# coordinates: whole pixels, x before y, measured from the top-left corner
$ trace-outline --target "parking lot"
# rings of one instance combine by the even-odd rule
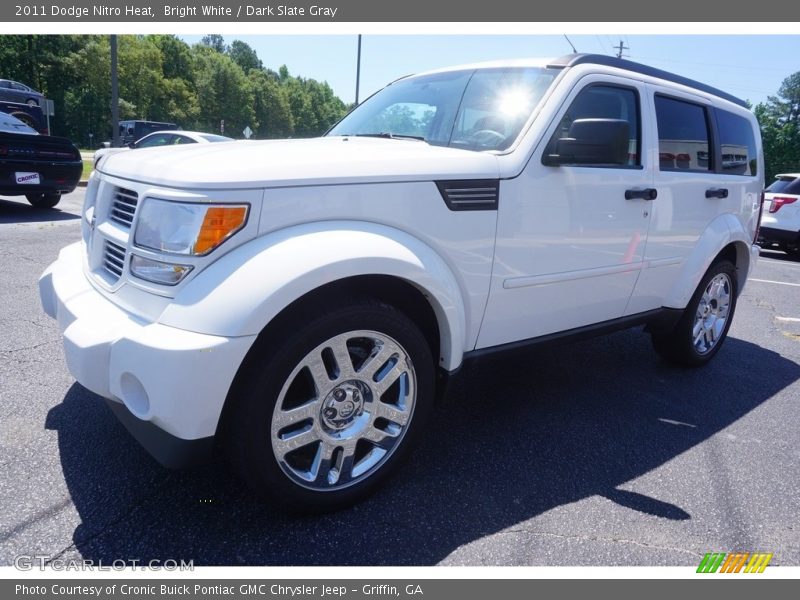
[[[800,265],[778,252],[765,252],[740,300],[729,338],[714,362],[705,369],[687,370],[666,366],[651,349],[649,336],[635,330],[491,363],[464,374],[435,413],[427,438],[401,472],[369,500],[346,511],[320,517],[293,518],[279,514],[252,497],[219,458],[207,467],[177,473],[160,468],[132,439],[99,398],[76,383],[66,370],[59,331],[39,306],[37,279],[63,246],[79,239],[79,213],[83,191],[79,188],[52,211],[35,211],[24,200],[0,199],[0,535],[0,564],[10,564],[20,554],[100,560],[194,559],[196,565],[696,565],[706,552],[758,551],[774,553],[772,565],[800,565],[800,535],[798,531],[800,464]]]

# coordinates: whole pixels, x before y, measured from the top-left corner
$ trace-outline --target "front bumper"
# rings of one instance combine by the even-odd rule
[[[82,242],[63,248],[58,258],[42,275],[39,282],[41,302],[46,313],[57,320],[64,337],[65,356],[69,370],[80,384],[108,400],[124,425],[151,454],[166,466],[177,467],[200,462],[210,451],[224,402],[233,378],[256,336],[224,337],[192,332],[142,320],[116,306],[93,287],[84,274]]]

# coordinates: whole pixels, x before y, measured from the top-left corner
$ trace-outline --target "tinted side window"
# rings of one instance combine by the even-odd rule
[[[728,174],[751,176],[757,174],[757,160],[755,140],[750,122],[745,118],[723,110],[716,110],[717,122],[720,136],[722,160],[721,173]]]
[[[708,171],[713,167],[709,151],[709,132],[706,109],[701,105],[656,95],[655,103],[659,141],[659,167],[661,171]]]
[[[627,121],[629,126],[629,135],[628,154],[625,162],[619,164],[620,168],[641,165],[640,153],[639,114],[639,104],[637,92],[633,89],[608,85],[590,85],[582,90],[576,97],[563,117],[547,146],[546,154],[555,153],[559,138],[571,138],[570,131],[574,122],[578,120],[589,119],[611,119]]]

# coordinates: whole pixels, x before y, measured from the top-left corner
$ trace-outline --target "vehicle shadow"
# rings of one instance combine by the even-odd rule
[[[786,262],[790,262],[794,263],[798,262],[798,258],[783,251],[775,249],[770,249],[760,248],[760,256]]]
[[[80,216],[59,210],[58,208],[46,209],[37,209],[30,205],[24,197],[21,196],[16,199],[9,199],[0,197],[0,224],[20,223],[27,222],[31,223],[59,221],[79,219]]]
[[[465,373],[435,412],[428,435],[401,472],[366,502],[335,514],[300,518],[281,515],[248,494],[221,459],[202,469],[175,473],[161,468],[134,442],[99,399],[75,383],[61,403],[49,412],[46,427],[57,431],[64,477],[82,522],[74,532],[74,545],[84,558],[108,562],[123,558],[143,561],[173,559],[194,560],[195,565],[435,565],[459,547],[527,520],[553,508],[597,494],[632,510],[678,521],[693,518],[683,507],[619,488],[622,484],[657,468],[733,423],[800,378],[800,366],[770,350],[730,337],[716,361],[703,369],[687,370],[667,366],[651,351],[648,336],[633,331],[490,362]]]

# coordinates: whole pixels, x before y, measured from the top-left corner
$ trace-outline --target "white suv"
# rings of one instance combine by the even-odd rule
[[[332,509],[363,497],[391,472],[422,433],[440,382],[480,357],[541,343],[646,325],[657,351],[667,360],[686,365],[704,365],[721,349],[742,287],[759,254],[754,242],[763,185],[763,159],[757,122],[744,102],[708,86],[624,60],[602,56],[573,55],[550,61],[528,60],[456,67],[397,80],[359,106],[321,138],[189,146],[116,154],[103,161],[88,183],[80,242],[65,248],[39,281],[43,307],[62,327],[68,367],[80,383],[103,397],[129,430],[165,465],[178,466],[202,459],[218,443],[254,489],[293,509]]]
[[[800,201],[800,174],[790,173],[777,175],[775,180],[765,189],[764,204],[758,240],[759,245],[765,248],[777,247],[796,258],[800,258]]]

